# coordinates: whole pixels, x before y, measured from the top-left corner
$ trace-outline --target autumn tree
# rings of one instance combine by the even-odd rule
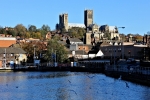
[[[14,27],[14,28],[16,35],[20,36],[21,37],[25,37],[25,35],[27,31],[26,27],[21,24],[19,24]]]
[[[26,51],[29,58],[30,56],[32,61],[33,60],[34,52],[35,49],[35,55],[39,57],[37,58],[40,58],[40,54],[46,49],[46,45],[44,44],[42,43],[44,42],[37,41],[39,42],[34,41],[32,42],[27,42],[22,44],[22,49]]]
[[[143,36],[142,36],[138,34],[136,34],[135,36],[134,34],[134,39],[137,41],[143,41]]]

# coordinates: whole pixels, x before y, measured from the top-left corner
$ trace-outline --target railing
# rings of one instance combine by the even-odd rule
[[[109,66],[105,66],[105,70],[108,71],[114,71],[123,72],[132,73],[139,74],[150,75],[150,67],[140,67],[136,66],[132,67],[131,65],[131,67],[123,66],[117,66],[111,65]]]

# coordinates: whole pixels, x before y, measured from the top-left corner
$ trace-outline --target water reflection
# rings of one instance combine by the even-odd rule
[[[2,100],[128,100],[126,99],[133,100],[149,100],[150,96],[149,94],[150,90],[150,87],[143,86],[129,82],[121,80],[117,80],[106,76],[101,74],[84,73],[70,72],[1,72],[0,75],[0,96]],[[129,87],[127,87],[126,83],[127,83]]]

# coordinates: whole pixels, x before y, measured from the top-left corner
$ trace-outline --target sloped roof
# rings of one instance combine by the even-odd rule
[[[100,51],[98,50],[92,50],[87,53],[89,54],[96,54]]]
[[[110,44],[106,42],[103,42],[99,45],[104,46],[110,46]]]
[[[73,27],[85,27],[85,24],[75,23],[68,23],[68,26]]]
[[[85,54],[83,55],[87,54],[85,51],[81,50],[76,50],[75,53],[75,55],[80,55],[78,54],[82,55]],[[72,50],[71,52],[69,49],[68,54],[72,54]]]
[[[114,30],[118,27],[115,26],[109,26],[109,30]]]
[[[5,49],[6,49],[6,53],[9,54],[13,53],[16,54],[25,54],[26,53],[23,49],[19,48],[13,47],[4,48],[0,47],[0,54],[1,54],[5,53]]]
[[[70,42],[82,42],[80,39],[76,38],[69,38]]]
[[[66,41],[59,41],[61,40],[57,41],[59,43],[63,45],[66,45],[67,44]]]

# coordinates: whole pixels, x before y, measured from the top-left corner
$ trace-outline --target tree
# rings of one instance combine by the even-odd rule
[[[109,41],[111,38],[111,34],[109,32],[105,32],[104,34],[104,38],[107,38]]]
[[[32,32],[36,32],[37,31],[36,26],[32,25],[29,25],[28,31]]]
[[[122,41],[126,41],[126,37],[125,34],[120,34],[120,37]]]
[[[20,45],[22,45],[22,49],[26,51],[28,56],[29,56],[32,58],[27,60],[33,60],[34,52],[34,48],[35,50],[35,55],[39,57],[41,56],[39,55],[43,52],[42,51],[46,49],[46,45],[43,44],[43,42],[38,41],[40,42],[32,41],[34,42],[27,42]]]
[[[78,34],[79,38],[82,38],[86,32],[84,28],[79,28],[78,30]]]
[[[30,38],[31,36],[30,32],[26,32],[25,36],[26,38]]]
[[[46,60],[48,61],[52,61],[55,59],[51,56],[54,56],[52,55],[56,53],[54,52],[56,52],[57,61],[59,62],[63,62],[63,61],[67,60],[68,56],[67,58],[67,52],[64,46],[63,45],[58,43],[55,39],[52,39],[48,41],[47,51],[45,57]]]
[[[65,33],[66,31],[65,27],[64,29],[63,27],[61,30],[62,33]]]
[[[19,24],[14,27],[14,28],[16,35],[23,37],[24,37],[27,31],[26,27],[21,24]]]
[[[143,36],[139,35],[136,35],[134,36],[135,40],[140,41],[144,40],[143,39]]]
[[[8,35],[16,36],[16,34],[14,30],[10,29],[9,29],[6,31]]]
[[[50,31],[50,27],[47,25],[43,25],[41,28],[41,30],[43,30],[47,32]]]
[[[37,30],[40,31],[41,35],[42,38],[45,39],[45,37],[48,31],[50,31],[50,27],[48,25],[44,25],[39,29]]]
[[[6,35],[7,34],[6,30],[2,27],[0,27],[0,34],[5,34]]]

